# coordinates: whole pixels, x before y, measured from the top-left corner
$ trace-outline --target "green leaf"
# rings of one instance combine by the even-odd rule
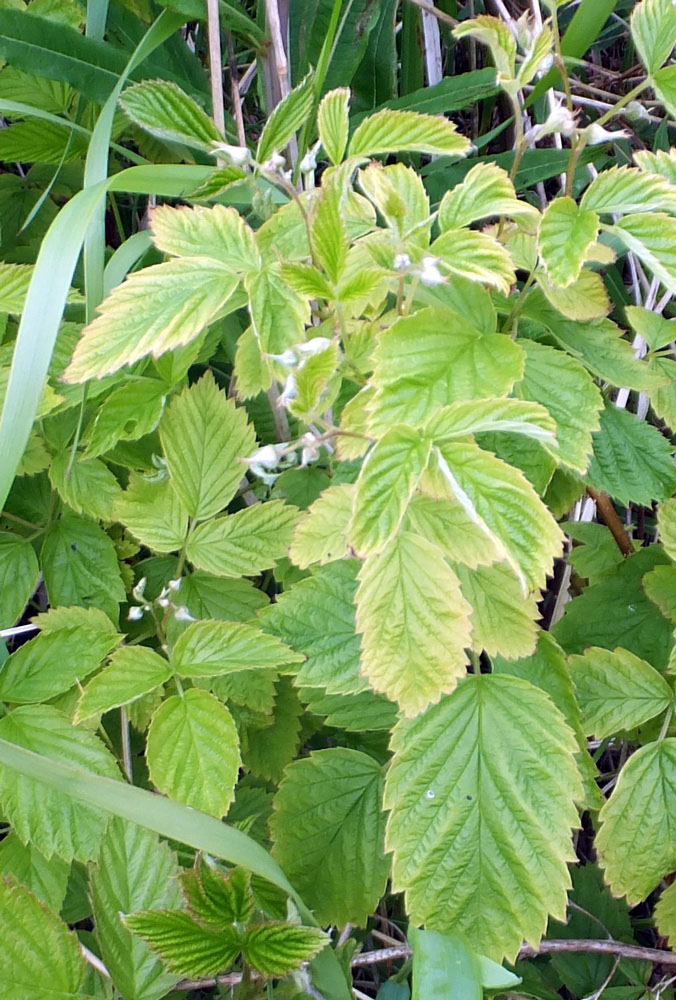
[[[440,203],[438,211],[438,222],[442,231],[461,228],[479,220],[495,216],[517,216],[522,215],[539,217],[535,210],[526,202],[519,202],[512,182],[506,171],[492,163],[478,163],[468,172],[463,181],[445,194]]]
[[[255,446],[255,434],[244,409],[238,409],[217,386],[212,374],[208,372],[200,380],[172,400],[160,424],[160,436],[173,487],[189,515],[200,520],[211,517],[225,507],[233,497],[245,471],[240,460],[251,454]]]
[[[0,267],[0,311],[17,315],[22,312],[28,287],[34,270],[30,265],[1,262]]]
[[[409,931],[409,940],[413,950],[412,1000],[421,1000],[433,996],[443,996],[449,1000],[482,1000],[483,994],[478,957],[462,934],[443,935],[433,930],[422,930],[413,926]]]
[[[107,654],[117,645],[119,638],[115,632],[107,633],[80,624],[70,628],[65,628],[46,634],[42,634],[21,646],[6,662],[0,670],[0,698],[6,701],[22,704],[45,701],[68,690],[78,681],[82,680],[95,670]]]
[[[282,152],[287,146],[295,132],[306,122],[312,111],[314,99],[314,82],[312,73],[309,73],[275,108],[269,116],[265,124],[258,143],[256,157],[257,161],[262,165],[266,163],[274,152]]]
[[[643,578],[643,587],[647,595],[657,606],[664,616],[676,624],[676,567],[673,563],[665,566],[657,566]]]
[[[86,685],[79,699],[75,715],[75,722],[79,722],[102,714],[112,709],[129,703],[156,689],[171,678],[172,672],[166,660],[149,648],[142,646],[123,646],[111,656],[109,664]]]
[[[191,342],[215,317],[235,291],[239,281],[225,266],[211,259],[197,257],[171,260],[131,274],[99,307],[100,315],[86,327],[64,377],[68,382],[82,382],[109,374],[151,353],[156,358],[171,350]]]
[[[227,933],[222,930],[216,931],[197,922],[187,913],[179,910],[156,911],[133,914],[125,917],[125,925],[144,940],[153,951],[160,955],[175,974],[194,977],[211,976],[228,969],[236,959],[241,949],[242,942],[239,932],[232,928]]]
[[[42,550],[42,569],[51,605],[80,605],[86,607],[93,605],[102,609],[111,619],[116,620],[118,615],[118,603],[125,599],[125,591],[121,578],[114,546],[108,535],[94,522],[72,514],[65,514],[50,527],[45,537]]]
[[[60,911],[65,897],[70,867],[65,861],[54,856],[48,860],[32,845],[22,843],[16,833],[11,832],[0,842],[0,875],[14,877],[32,892],[56,914]]]
[[[232,924],[247,924],[251,919],[254,907],[254,902],[251,890],[251,874],[243,868],[236,868],[226,873],[212,862],[198,857],[193,868],[182,872],[180,876],[181,891],[190,910],[200,921],[212,927],[225,930]]]
[[[378,763],[363,753],[343,748],[314,751],[310,756],[292,763],[287,769],[275,798],[271,826],[274,856],[313,908],[322,924],[336,923],[339,927],[348,922],[364,927],[385,888],[390,866],[383,847],[385,818],[381,808],[382,788],[382,770]]]
[[[267,976],[278,976],[287,974],[315,956],[328,942],[328,937],[320,928],[306,927],[280,922],[258,924],[246,931],[243,943],[243,954],[246,960],[253,968]]]
[[[302,696],[307,705],[308,711],[315,715],[324,717],[324,725],[346,731],[360,733],[368,732],[389,731],[396,722],[398,715],[398,706],[381,695],[377,695],[367,688],[357,694],[341,695],[326,694],[320,688],[302,688]]]
[[[408,509],[405,525],[438,547],[451,562],[463,564],[471,569],[481,565],[487,565],[501,560],[504,554],[502,545],[469,514],[460,502],[451,497],[450,493],[442,499],[430,496],[420,495],[414,496]]]
[[[84,514],[95,519],[109,520],[111,509],[122,491],[114,475],[104,463],[98,459],[87,461],[76,461],[71,465],[70,453],[64,450],[52,458],[49,470],[50,482],[64,502],[77,514]]]
[[[128,487],[116,502],[114,509],[115,518],[121,522],[139,542],[156,552],[169,553],[180,549],[185,539],[188,526],[188,515],[171,483],[167,481],[151,481],[140,474],[131,472]]]
[[[205,621],[192,624],[179,636],[173,649],[171,661],[173,669],[181,676],[198,677],[208,677],[251,669],[269,669],[303,661],[303,657],[289,648],[275,636],[266,634],[251,625],[221,621]]]
[[[454,496],[463,506],[465,510],[502,549],[503,554],[516,573],[525,591],[543,587],[553,560],[560,552],[562,535],[556,523],[521,472],[470,442],[456,441],[442,444],[437,450],[437,461],[440,472]]]
[[[587,587],[580,596],[567,604],[564,616],[554,627],[553,635],[568,653],[583,653],[588,646],[599,646],[611,650],[620,645],[662,671],[666,668],[673,641],[673,627],[659,612],[654,604],[648,598],[642,586],[643,577],[657,565],[665,565],[669,561],[657,545],[640,550],[622,561],[613,572],[594,585]]]
[[[498,81],[503,87],[515,78],[516,42],[507,24],[499,18],[485,15],[463,21],[453,29],[454,36],[459,39],[469,37],[474,38],[489,48],[497,71]]]
[[[652,79],[652,86],[657,96],[662,102],[669,113],[673,116],[676,112],[676,72],[674,72],[675,67],[673,65],[662,68],[655,73]]]
[[[557,449],[556,434],[556,424],[545,408],[538,403],[511,399],[488,398],[481,400],[459,401],[438,410],[426,425],[425,432],[439,444],[445,443],[474,434],[497,432],[524,435],[538,441],[556,453]]]
[[[669,442],[656,428],[638,419],[632,413],[607,403],[601,414],[601,428],[594,434],[593,445],[594,454],[588,472],[589,483],[597,489],[607,492],[615,499],[625,505],[630,502],[646,505],[650,505],[654,500],[661,501],[671,496],[676,489],[676,467],[673,460],[673,449]]]
[[[570,565],[574,567],[579,576],[593,583],[612,572],[622,563],[623,557],[609,529],[600,523],[568,522],[563,523],[564,530],[574,540],[582,543],[571,550],[568,557]],[[635,547],[640,547],[640,543],[635,543]]]
[[[260,720],[254,720],[248,728],[242,742],[242,755],[245,767],[258,778],[263,778],[276,784],[281,781],[285,769],[297,754],[300,743],[301,724],[300,719],[303,709],[289,677],[280,677],[277,681],[275,691],[275,703],[272,718],[268,716]]]
[[[160,1000],[175,984],[178,977],[167,974],[163,965],[149,951],[146,945],[127,929],[121,919],[121,914],[129,915],[150,908],[174,907],[181,904],[177,880],[179,871],[174,854],[156,835],[134,824],[115,818],[108,825],[96,863],[91,869],[90,885],[97,935],[103,960],[116,986],[123,995],[141,1000]]]
[[[12,627],[20,617],[37,586],[40,572],[37,558],[32,545],[20,536],[3,531],[0,535],[0,628]]]
[[[650,309],[634,306],[625,306],[625,312],[628,320],[634,331],[642,337],[651,351],[656,351],[672,342],[676,334],[676,324]]]
[[[305,327],[310,322],[310,312],[307,297],[296,292],[282,279],[279,268],[267,265],[258,272],[247,276],[246,285],[249,301],[249,308],[254,334],[261,352],[271,354],[279,354],[305,339]]]
[[[52,80],[66,82],[95,102],[103,103],[112,91],[125,67],[127,56],[112,45],[84,38],[80,32],[71,27],[60,25],[57,30],[52,20],[34,15],[27,17],[23,11],[6,8],[0,12],[0,56],[15,67],[32,75],[38,66],[40,75]]]
[[[506,395],[523,373],[523,351],[509,337],[497,334],[481,334],[469,326],[466,319],[453,311],[429,307],[418,311],[413,316],[397,319],[389,329],[381,334],[375,354],[373,380],[375,392],[370,403],[369,428],[376,433],[393,424],[401,423],[416,427],[425,423],[438,407],[458,400]]]
[[[604,170],[598,174],[583,194],[580,204],[582,210],[593,211],[600,214],[611,214],[615,213],[630,214],[645,211],[673,211],[675,206],[673,189],[667,180],[659,175],[647,173],[639,169],[627,166],[615,167]],[[676,14],[674,18],[676,24]]]
[[[298,519],[298,510],[280,501],[268,501],[199,526],[191,536],[187,546],[187,558],[199,568],[216,575],[228,577],[253,576],[266,569],[272,567],[277,559],[286,555],[292,534]]]
[[[664,549],[671,559],[676,560],[676,499],[670,499],[660,504],[658,511],[657,526],[658,524],[658,535]]]
[[[605,318],[611,309],[610,301],[601,275],[587,268],[583,268],[577,278],[565,288],[553,284],[542,274],[537,275],[537,282],[550,304],[567,318],[579,321],[597,320]]]
[[[354,501],[354,513],[348,529],[348,537],[356,552],[364,556],[382,551],[386,544],[399,530],[409,502],[418,485],[427,465],[431,448],[431,441],[408,427],[400,426],[388,430],[369,454],[358,479]]]
[[[569,664],[582,714],[583,724],[587,735],[603,739],[622,730],[632,729],[666,710],[672,702],[673,697],[670,687],[664,679],[650,664],[624,649],[618,648],[612,652],[598,647],[589,647],[583,656],[570,656]]]
[[[440,258],[443,270],[470,280],[494,286],[507,295],[516,278],[510,255],[501,243],[486,233],[467,229],[454,229],[443,232],[431,245],[430,251]]]
[[[173,696],[163,702],[154,715],[148,732],[147,745],[147,761],[151,779],[160,791],[179,801],[217,816],[224,816],[232,800],[240,762],[239,748],[236,727],[228,710],[213,695],[198,689],[189,689],[181,696]]]
[[[151,222],[154,244],[160,250],[171,255],[182,257],[205,257],[220,263],[237,274],[259,269],[261,262],[253,232],[241,215],[233,208],[218,204],[208,208],[200,206],[174,208],[167,205],[158,206],[152,211]]]
[[[593,374],[618,386],[624,386],[641,391],[648,391],[658,388],[658,381],[663,384],[663,376],[651,370],[646,363],[636,359],[629,342],[623,339],[623,331],[609,320],[602,320],[592,323],[573,322],[555,313],[547,307],[547,312],[543,317],[545,324],[562,347],[584,364]]]
[[[472,648],[479,653],[484,649],[490,657],[499,654],[510,659],[526,656],[533,652],[537,636],[536,621],[539,616],[535,593],[525,599],[519,581],[511,567],[504,562],[489,566],[482,566],[472,569],[457,564],[454,568],[460,581],[463,596],[472,608]]]
[[[342,559],[348,554],[347,527],[352,514],[354,495],[354,486],[344,483],[324,490],[318,499],[313,502],[296,527],[289,552],[289,558],[303,570],[316,562],[321,565]]]
[[[672,824],[676,801],[676,739],[668,738],[640,747],[622,769],[616,786],[600,813],[600,823],[596,843],[606,880],[615,895],[626,895],[629,905],[636,905],[654,890],[665,873],[671,872],[676,864],[676,839],[673,835]]]
[[[240,579],[219,579],[203,572],[197,571],[184,578],[181,585],[180,594],[181,602],[186,605],[194,618],[199,619],[213,618],[226,621],[247,621],[255,617],[257,610],[267,606],[269,602],[266,594],[255,587],[251,581]]]
[[[171,82],[156,80],[137,84],[127,88],[120,99],[120,104],[132,122],[162,141],[177,142],[212,153],[212,143],[222,142],[223,138],[211,119],[196,102],[175,84]]]
[[[396,152],[415,152],[443,156],[464,156],[470,152],[470,142],[458,133],[455,125],[445,118],[413,112],[384,109],[366,118],[358,125],[351,138],[349,148],[349,156],[369,157]]]
[[[360,676],[360,642],[355,630],[355,613],[354,600],[357,584],[356,576],[358,565],[355,560],[342,560],[314,571],[312,575],[300,581],[280,595],[260,616],[263,627],[279,636],[305,658],[297,673],[297,686],[325,688],[330,694],[349,694],[364,690],[368,685],[366,679]]]
[[[577,744],[562,715],[543,692],[518,678],[495,675],[472,675],[463,680],[454,693],[416,718],[398,722],[391,741],[394,757],[386,779],[384,806],[390,810],[385,845],[394,852],[393,890],[406,892],[407,910],[412,922],[443,931],[454,929],[466,932],[476,948],[495,960],[514,959],[524,939],[536,946],[545,931],[549,913],[565,920],[569,878],[566,863],[574,858],[568,832],[579,823],[574,803],[583,793],[573,756]],[[521,764],[517,770],[512,766],[516,754]]]
[[[47,164],[58,166],[61,162],[69,163],[82,157],[87,148],[85,138],[79,133],[73,134],[68,128],[60,126],[50,121],[31,120],[19,122],[6,127],[0,136],[0,156],[5,160]]]
[[[582,210],[571,197],[559,197],[550,203],[541,220],[538,233],[538,249],[546,271],[553,284],[565,287],[571,284],[579,275],[588,249],[596,240],[599,227],[598,216],[592,211]]]
[[[48,858],[55,854],[67,861],[75,859],[86,861],[95,856],[108,821],[108,816],[88,806],[76,805],[70,797],[67,788],[47,789],[40,782],[4,768],[0,774],[0,801],[4,814],[23,843],[31,843]],[[97,736],[92,732],[72,727],[67,717],[53,707],[44,705],[17,708],[0,720],[0,738],[59,762],[65,763],[108,778],[120,778],[115,762]]]
[[[76,935],[46,906],[29,890],[12,879],[0,878],[0,911],[4,930],[3,941],[4,988],[9,996],[18,998],[33,997],[38,1000],[59,996],[68,997],[79,995],[85,976],[85,965]]]
[[[586,471],[592,448],[592,433],[600,428],[599,412],[603,405],[603,397],[580,363],[562,352],[533,341],[524,341],[521,346],[525,352],[526,360],[524,378],[515,388],[516,394],[523,398],[534,400],[546,407],[556,422],[556,431],[561,461],[582,474]]]
[[[327,93],[322,100],[318,109],[318,127],[320,140],[325,151],[333,164],[339,164],[342,160],[346,149],[348,134],[348,119],[350,92],[348,88],[338,88]]]
[[[423,538],[406,530],[393,538],[382,552],[366,559],[359,574],[360,585],[357,595],[357,630],[362,633],[362,670],[375,690],[398,702],[404,714],[414,715],[445,693],[453,690],[466,668],[465,648],[471,644],[470,608],[462,596],[458,579],[443,558],[443,552]]]
[[[654,73],[666,62],[676,44],[676,11],[670,0],[645,0],[634,7],[630,23],[632,40],[641,59],[648,73]]]
[[[119,440],[127,441],[136,440],[153,431],[159,422],[163,409],[166,396],[166,387],[158,381],[144,378],[131,381],[114,390],[102,403],[86,435],[85,458],[89,459],[98,457],[113,448]]]
[[[620,239],[627,249],[635,253],[643,263],[664,285],[669,291],[676,292],[676,251],[674,242],[676,238],[676,219],[661,213],[643,213],[623,218],[608,230]]]
[[[675,883],[672,883],[664,889],[656,906],[654,913],[656,924],[660,934],[668,940],[671,947],[676,937],[676,890],[674,887]]]

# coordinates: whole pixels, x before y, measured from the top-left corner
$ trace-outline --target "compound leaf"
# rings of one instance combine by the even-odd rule
[[[519,678],[499,675],[472,675],[464,679],[454,692],[416,718],[398,722],[392,737],[393,760],[387,776],[384,804],[390,810],[385,846],[394,852],[393,890],[405,892],[410,920],[434,930],[467,932],[475,948],[496,960],[514,959],[524,939],[536,945],[545,931],[549,913],[565,920],[569,876],[566,863],[574,858],[569,831],[579,823],[575,801],[582,797],[582,786],[573,757],[577,745],[572,731],[545,693]],[[516,753],[521,767],[513,768]]]

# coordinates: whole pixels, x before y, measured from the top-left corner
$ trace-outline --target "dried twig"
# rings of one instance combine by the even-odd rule
[[[595,490],[591,487],[587,487],[587,491],[592,499],[596,502],[598,512],[611,533],[623,556],[628,556],[634,553],[634,546],[607,493]]]
[[[210,80],[214,122],[222,135],[225,131],[225,121],[222,74],[222,62],[218,0],[207,0],[207,18],[209,54]]]
[[[543,940],[536,949],[524,944],[519,953],[519,959],[535,958],[539,955],[578,952],[604,954],[650,962],[657,965],[676,967],[676,954],[672,952],[619,942],[614,940],[563,939],[563,940]],[[352,969],[407,958],[412,955],[411,949],[403,945],[359,954],[351,962]],[[197,980],[183,980],[174,987],[175,991],[205,989],[218,985],[225,986],[237,985],[241,980],[241,973],[232,973],[227,975]]]
[[[455,27],[459,22],[453,17],[438,9],[431,3],[426,2],[426,0],[409,0],[409,2],[420,9],[436,18],[443,23],[447,24],[452,27]]]

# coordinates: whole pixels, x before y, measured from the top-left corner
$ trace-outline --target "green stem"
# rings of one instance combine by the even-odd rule
[[[561,41],[559,29],[556,2],[552,6],[552,11],[551,24],[554,42],[555,54],[555,62],[560,74],[564,88],[566,99],[566,104],[569,111],[573,110],[572,94],[569,80],[561,47]]]
[[[658,737],[658,742],[660,742],[666,738],[673,715],[674,708],[672,704],[669,708],[666,715]]]
[[[623,107],[624,107],[640,94],[644,90],[649,86],[649,80],[644,80],[625,95],[610,109],[603,114],[600,118],[596,120],[595,125],[602,126],[608,121]]]
[[[176,572],[176,580],[181,576],[185,565],[186,559],[187,546],[195,525],[196,519],[194,518],[190,518],[186,534],[179,556]]]
[[[7,519],[29,529],[36,531],[39,530],[43,530],[38,525],[24,519],[19,516],[10,513],[4,510],[1,515],[3,519]]]
[[[518,296],[512,309],[503,325],[502,332],[505,334],[511,332],[514,336],[514,330],[516,322],[525,304],[527,294],[535,279],[535,272],[533,269],[529,274]]]
[[[522,158],[525,151],[525,143],[523,125],[522,109],[516,95],[509,94],[514,113],[515,137],[514,147],[515,149],[515,155],[510,174],[510,179],[514,181]]]
[[[572,196],[575,173],[579,160],[581,154],[586,144],[584,139],[580,138],[573,143],[566,173],[565,190],[565,196]]]

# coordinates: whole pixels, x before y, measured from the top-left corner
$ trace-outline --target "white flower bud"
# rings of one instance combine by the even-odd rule
[[[395,256],[394,263],[394,270],[405,270],[411,266],[411,260],[408,254],[404,253],[399,253]]]
[[[296,399],[298,394],[296,378],[292,372],[287,379],[282,393],[279,399],[279,404],[282,406],[287,406]]]
[[[313,173],[317,166],[316,156],[314,150],[309,150],[305,155],[301,161],[299,167],[300,172],[304,174]]]
[[[143,610],[141,607],[133,606],[129,608],[127,618],[131,621],[136,621],[140,620],[143,616]]]
[[[327,349],[332,344],[330,339],[323,337],[315,337],[307,341],[297,345],[297,349],[300,355],[307,357],[314,355]]]
[[[145,589],[147,582],[147,577],[142,577],[133,589],[132,593],[134,597],[137,601],[142,601],[144,597]]]
[[[170,600],[166,597],[160,596],[157,600],[157,604],[164,609],[168,608],[170,604]]]
[[[169,590],[176,592],[180,589],[182,583],[182,579],[183,578],[179,577],[168,582],[168,586]]]
[[[547,135],[555,133],[559,133],[568,138],[572,136],[576,127],[576,122],[574,114],[562,105],[551,111],[545,122],[528,130],[526,137],[528,142],[535,142]]]
[[[255,465],[268,469],[275,468],[279,462],[279,457],[277,449],[274,445],[267,445],[260,448],[249,457],[246,461],[253,467]]]
[[[614,131],[610,131],[595,123],[583,130],[582,134],[586,136],[586,140],[589,145],[594,145],[616,140],[630,138],[630,133],[625,130],[621,129]]]
[[[274,173],[280,172],[285,165],[285,158],[275,150],[270,157],[262,166],[263,170]]]
[[[635,100],[628,103],[624,112],[626,117],[633,121],[649,120],[649,114],[645,106],[638,101]]]
[[[212,152],[213,154],[229,161],[232,165],[239,166],[244,166],[250,164],[251,160],[251,154],[248,148],[243,146],[237,146],[214,142],[212,145]]]
[[[174,618],[178,621],[185,621],[192,622],[197,620],[190,613],[187,607],[181,606],[175,609]]]
[[[422,269],[420,273],[420,279],[425,286],[435,286],[444,283],[446,280],[438,268],[439,259],[431,256],[425,256],[422,261]]]

